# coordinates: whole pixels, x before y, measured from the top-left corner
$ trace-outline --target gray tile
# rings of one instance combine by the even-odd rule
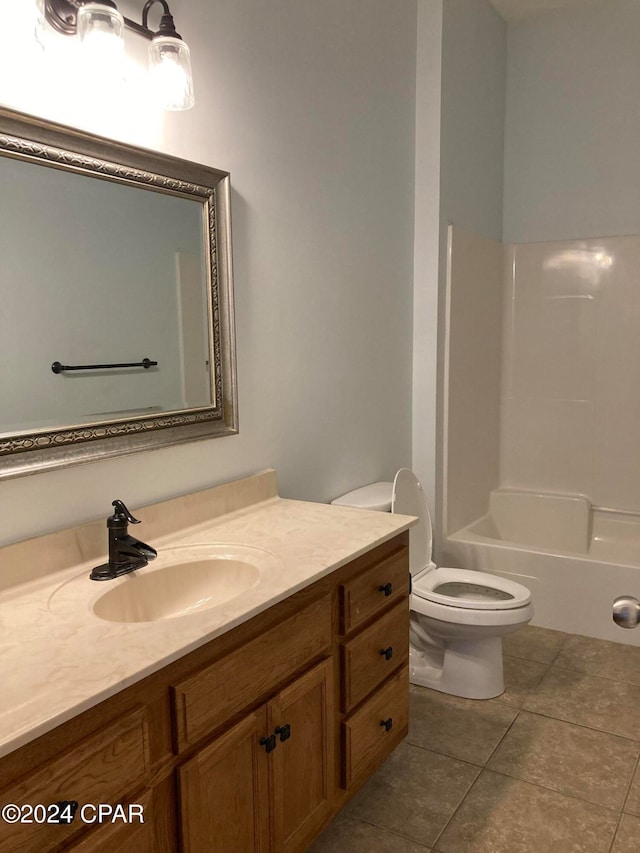
[[[640,818],[630,815],[624,814],[621,821],[616,834],[614,843],[611,849],[611,853],[637,853],[640,846]]]
[[[394,752],[382,767],[346,807],[344,815],[377,825],[427,846],[432,846],[435,839],[447,823],[478,775],[479,768],[445,756],[440,755],[418,747],[403,743]]]
[[[524,703],[524,709],[636,740],[640,740],[640,687],[563,669],[554,664],[543,678],[536,690]]]
[[[492,702],[459,698],[425,688],[412,686],[410,696],[410,726],[407,742],[478,765],[484,766],[495,748],[517,715],[517,710]]]
[[[522,711],[487,765],[490,769],[594,803],[614,809],[621,809],[640,753],[640,744],[612,735]]]
[[[307,853],[430,853],[428,848],[380,828],[353,818],[340,816],[322,833]]]
[[[555,661],[556,665],[569,669],[587,673],[592,675],[630,683],[640,686],[640,648],[633,646],[575,635],[568,638]]]
[[[617,814],[610,810],[483,769],[479,778],[434,848],[441,853],[559,853],[608,853],[618,821]]]
[[[624,806],[624,811],[640,817],[640,764],[636,769],[626,802]]]
[[[503,651],[507,656],[518,657],[542,663],[549,663],[553,662],[569,634],[562,632],[530,625],[528,625],[518,631],[503,637]]]
[[[505,655],[503,657],[505,692],[491,701],[505,703],[514,707],[520,708],[526,699],[535,689],[548,669],[550,665]]]

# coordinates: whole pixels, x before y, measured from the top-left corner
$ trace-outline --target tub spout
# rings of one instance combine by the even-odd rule
[[[629,629],[637,627],[640,622],[640,601],[634,597],[630,596],[619,596],[614,600],[613,607],[613,621],[620,627]]]

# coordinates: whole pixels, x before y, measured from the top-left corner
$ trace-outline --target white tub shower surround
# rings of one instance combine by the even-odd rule
[[[508,576],[528,586],[534,595],[534,624],[640,646],[640,632],[620,629],[611,619],[612,600],[623,593],[640,597],[640,399],[640,290],[636,283],[640,263],[640,235],[538,243],[506,244],[480,238],[453,226],[449,235],[446,356],[445,361],[443,561]]]

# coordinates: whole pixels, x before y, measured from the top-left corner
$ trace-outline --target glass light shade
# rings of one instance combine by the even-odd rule
[[[77,32],[85,54],[96,64],[113,64],[122,65],[124,57],[124,34],[125,26],[123,16],[114,8],[99,2],[89,2],[79,8],[77,15]]]
[[[194,104],[193,84],[190,60],[190,52],[186,43],[180,39],[169,36],[155,36],[149,48],[149,70],[154,99],[166,110],[185,110],[191,108]]]

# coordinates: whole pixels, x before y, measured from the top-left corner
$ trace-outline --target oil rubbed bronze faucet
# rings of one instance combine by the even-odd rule
[[[107,520],[107,524],[109,541],[108,546],[108,562],[94,568],[90,575],[90,579],[98,581],[110,580],[147,565],[148,561],[156,558],[157,552],[154,548],[128,534],[128,523],[137,524],[141,522],[132,516],[124,503],[117,499],[112,502],[115,511]]]

